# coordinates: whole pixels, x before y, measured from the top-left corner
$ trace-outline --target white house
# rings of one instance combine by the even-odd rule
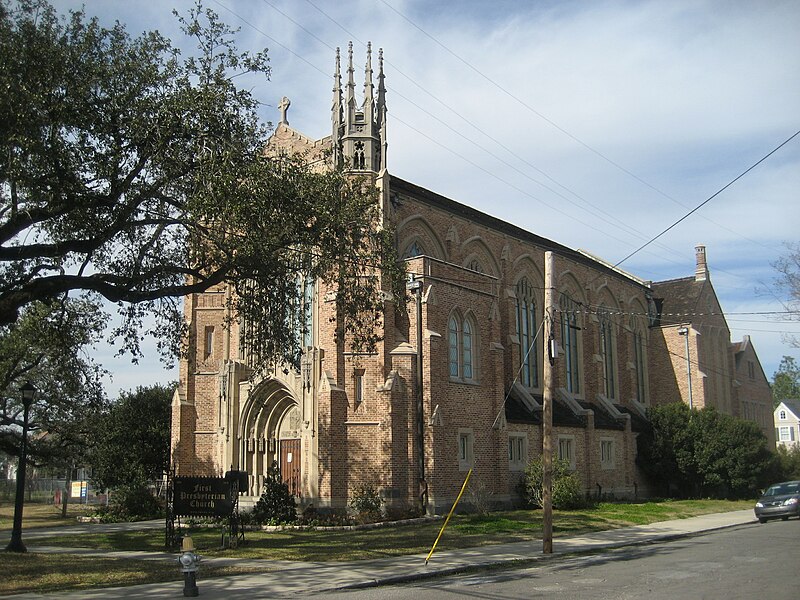
[[[779,446],[790,447],[794,445],[800,444],[800,400],[784,400],[774,409],[774,418],[776,438],[776,444]]]

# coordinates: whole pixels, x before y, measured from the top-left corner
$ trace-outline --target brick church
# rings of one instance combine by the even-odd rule
[[[381,342],[373,354],[352,353],[335,341],[329,319],[336,311],[332,292],[310,284],[304,292],[305,308],[313,318],[299,370],[282,367],[256,375],[249,368],[236,323],[226,328],[225,286],[185,298],[192,348],[180,367],[180,383],[172,406],[172,461],[180,475],[219,475],[231,468],[248,472],[250,496],[259,496],[268,466],[279,463],[282,476],[302,504],[342,510],[359,485],[374,485],[390,507],[401,508],[423,505],[428,513],[449,510],[470,468],[473,483],[488,491],[496,505],[512,505],[517,499],[516,485],[528,461],[542,452],[542,401],[544,253],[554,252],[559,316],[552,332],[558,344],[553,422],[553,452],[573,465],[587,492],[626,497],[648,493],[636,466],[636,437],[647,425],[648,406],[681,400],[757,421],[774,446],[770,389],[749,338],[734,344],[712,286],[703,246],[698,246],[695,276],[654,285],[581,250],[574,250],[394,176],[387,169],[387,115],[382,52],[374,81],[370,47],[367,51],[363,98],[356,98],[352,45],[348,51],[344,89],[337,50],[330,136],[314,140],[289,127],[287,98],[267,151],[305,152],[309,159],[334,161],[373,178],[379,189],[384,221],[395,229],[397,253],[405,263],[413,294],[407,312],[394,310],[394,299],[387,295]]]

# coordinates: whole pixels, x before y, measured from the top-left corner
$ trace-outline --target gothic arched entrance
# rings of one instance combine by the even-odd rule
[[[253,496],[259,496],[263,490],[265,478],[273,465],[279,468],[282,480],[287,483],[292,494],[301,496],[302,467],[301,442],[301,417],[298,403],[288,388],[282,382],[270,378],[257,386],[249,395],[241,414],[239,433],[240,442],[239,446],[240,468],[248,472],[250,485],[249,494]]]

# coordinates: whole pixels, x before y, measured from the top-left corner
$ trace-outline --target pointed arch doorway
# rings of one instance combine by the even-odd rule
[[[290,492],[296,496],[302,496],[302,468],[301,415],[299,405],[290,390],[281,381],[270,379],[263,382],[249,395],[241,415],[239,455],[241,468],[248,472],[250,483],[249,495],[258,497],[262,494],[266,477],[274,464],[280,469],[281,478],[289,487]]]

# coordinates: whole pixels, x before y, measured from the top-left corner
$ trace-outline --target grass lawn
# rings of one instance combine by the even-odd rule
[[[236,550],[220,550],[220,529],[193,528],[188,530],[199,553],[207,557],[233,556],[247,558],[307,561],[338,561],[367,559],[429,552],[443,521],[438,520],[417,524],[351,531],[313,531],[247,532],[245,544]],[[0,572],[11,576],[0,577],[0,595],[30,591],[82,589],[175,580],[179,587],[183,579],[176,565],[170,561],[151,561],[92,557],[64,554],[19,554],[0,552]],[[554,534],[556,538],[638,524],[644,524],[705,514],[753,508],[753,501],[734,502],[707,500],[649,502],[636,504],[603,503],[591,509],[572,511],[554,511]],[[436,550],[444,550],[541,539],[541,510],[493,512],[488,516],[458,515],[452,519]],[[92,548],[102,550],[127,550],[163,552],[164,529],[101,534],[65,535],[36,540],[28,545]],[[215,567],[203,565],[202,578],[245,573],[253,568]],[[57,524],[58,520],[43,509],[41,516],[32,518],[39,526]],[[28,514],[26,506],[25,527],[29,527]],[[263,571],[276,567],[265,563]]]
[[[51,504],[25,502],[23,513],[23,529],[46,527],[53,527],[65,525],[75,525],[76,517],[85,513],[86,509],[85,505],[74,504],[68,505],[67,518],[61,518],[61,507],[57,507]],[[13,525],[14,501],[0,504],[0,531],[11,530]]]

